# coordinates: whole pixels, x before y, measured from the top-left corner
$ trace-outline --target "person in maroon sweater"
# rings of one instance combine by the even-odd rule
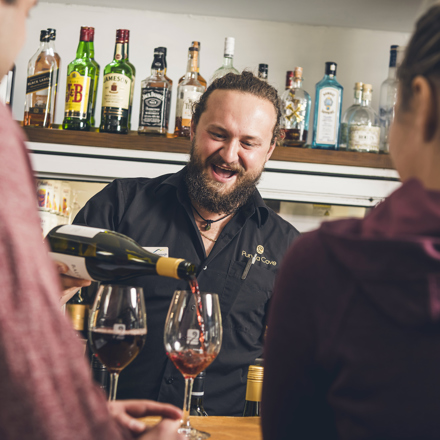
[[[354,219],[325,223],[316,231],[305,234],[295,242],[286,255],[277,278],[271,305],[265,349],[265,371],[262,404],[262,423],[264,439],[341,439],[440,439],[440,96],[440,6],[434,6],[419,20],[398,73],[399,89],[395,121],[390,132],[390,154],[404,184],[362,220]]]
[[[0,373],[0,440],[128,440],[140,435],[143,440],[173,440],[184,439],[177,432],[181,411],[173,406],[144,400],[136,400],[107,403],[103,394],[92,382],[90,372],[83,355],[83,350],[70,324],[60,311],[59,302],[61,294],[60,278],[48,254],[48,250],[42,239],[40,223],[36,208],[36,192],[23,135],[18,125],[13,121],[10,110],[0,103]],[[0,45],[2,52],[0,59],[0,79],[7,73],[24,41],[26,17],[36,0],[0,0]],[[163,416],[164,420],[146,433],[146,426],[135,418],[151,414]]]

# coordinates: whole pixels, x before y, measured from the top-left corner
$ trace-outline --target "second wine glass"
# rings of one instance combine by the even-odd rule
[[[118,380],[120,372],[135,358],[143,347],[145,342],[147,331],[146,316],[143,289],[139,287],[106,284],[101,286],[95,299],[89,324],[89,339],[91,347],[94,353],[110,373],[110,385],[109,400],[115,400]]]

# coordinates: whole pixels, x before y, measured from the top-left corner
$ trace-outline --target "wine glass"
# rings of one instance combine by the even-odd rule
[[[218,295],[209,293],[193,293],[189,291],[176,291],[170,305],[165,325],[164,336],[165,351],[176,367],[181,372],[185,379],[184,416],[178,432],[190,439],[204,439],[211,437],[209,433],[198,431],[190,425],[189,414],[191,395],[194,378],[214,360],[220,351],[222,340],[222,326]]]
[[[110,385],[109,400],[115,400],[118,380],[121,370],[134,360],[144,345],[147,332],[145,307],[143,289],[139,287],[106,284],[101,285],[96,296],[89,323],[89,340],[93,352],[110,373]]]

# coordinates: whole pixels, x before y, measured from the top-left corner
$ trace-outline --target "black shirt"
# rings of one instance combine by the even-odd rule
[[[257,190],[250,199],[225,226],[208,257],[193,216],[184,180],[185,167],[181,172],[152,179],[142,178],[116,180],[92,198],[78,214],[73,223],[114,230],[132,238],[142,246],[169,247],[169,257],[183,258],[199,266],[197,277],[201,291],[219,294],[223,327],[223,339],[221,351],[213,363],[208,367],[205,382],[205,408],[209,415],[237,416],[242,414],[245,397],[247,369],[250,364],[262,354],[263,342],[268,304],[277,271],[283,255],[298,233],[296,229],[266,206]],[[189,290],[185,281],[155,276],[145,276],[129,281],[130,284],[143,286],[145,294],[148,330],[146,344],[136,359],[121,372],[118,388],[118,398],[145,398],[171,403],[179,407],[183,405],[184,379],[165,354],[163,339],[164,324],[170,301],[175,290]],[[247,263],[256,253],[257,257],[244,281],[242,276]]]

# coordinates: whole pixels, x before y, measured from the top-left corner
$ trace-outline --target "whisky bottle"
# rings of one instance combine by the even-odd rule
[[[165,135],[168,130],[168,123],[169,111],[168,106],[170,101],[169,97],[171,93],[171,86],[165,77],[165,68],[164,55],[163,51],[156,48],[154,52],[154,59],[151,68],[151,76],[142,81],[141,86],[141,97],[139,126],[138,133],[148,134],[148,133]]]
[[[81,27],[80,34],[80,39],[76,54],[76,59],[68,65],[67,75],[65,112],[63,124],[63,129],[89,131],[92,125],[91,121],[94,111],[93,102],[93,98],[95,87],[95,80],[97,76],[96,65],[93,61],[94,51],[94,28],[90,27]]]
[[[131,124],[132,106],[134,93],[135,81],[136,71],[135,67],[129,60],[129,47],[130,31],[128,30],[124,30],[125,32],[125,60],[128,65],[132,70],[132,79],[130,97],[129,111],[128,130],[132,129],[131,128]]]
[[[38,50],[30,60],[28,64],[24,119],[24,126],[36,126],[50,128],[54,121],[55,87],[57,64],[56,58],[53,50],[50,44],[50,33],[46,30],[40,31],[40,46]]]
[[[348,122],[350,118],[356,109],[360,106],[362,102],[362,98],[363,84],[362,82],[356,82],[354,88],[354,100],[353,105],[348,108],[342,117],[341,121],[339,143],[339,150],[346,150],[348,142]]]
[[[156,50],[163,53],[164,67],[164,76],[165,78],[168,82],[170,86],[169,89],[167,107],[167,112],[166,119],[169,125],[169,122],[171,110],[172,89],[173,83],[172,79],[167,76],[167,48],[165,47],[157,47]]]
[[[16,69],[15,64],[13,66],[0,82],[0,102],[11,107],[12,108],[13,101],[13,97],[15,81],[15,73]]]
[[[224,55],[223,62],[222,66],[215,71],[211,79],[211,83],[216,79],[224,76],[229,73],[239,74],[238,70],[233,67],[233,61],[235,46],[235,38],[231,37],[227,37],[225,40]]]
[[[207,84],[207,83],[200,73],[200,57],[201,47],[201,43],[197,41],[193,41],[191,46],[198,49],[198,56],[197,77],[198,81],[205,87],[206,90]],[[185,75],[183,75],[179,80],[178,84],[181,84],[185,78]]]
[[[268,64],[259,64],[258,71],[258,78],[259,78],[267,82],[268,80]]]
[[[90,27],[93,32],[92,36],[92,40],[90,42],[90,57],[91,61],[95,68],[94,86],[93,91],[92,110],[90,122],[91,127],[94,128],[95,126],[96,103],[99,84],[100,70],[100,66],[94,58],[95,54],[94,47],[94,28]]]
[[[282,145],[290,147],[302,147],[306,144],[309,128],[309,124],[311,104],[311,97],[302,87],[302,77],[303,69],[300,67],[295,67],[293,74],[293,82],[292,87],[286,90],[281,97],[281,108],[282,110],[281,125],[284,135]]]
[[[351,151],[370,152],[379,153],[380,141],[380,128],[379,117],[371,106],[372,94],[372,84],[363,84],[362,103],[352,114],[348,122],[348,145],[347,149]]]
[[[56,61],[57,67],[55,75],[55,85],[53,90],[54,94],[54,108],[53,113],[55,116],[56,112],[56,99],[59,81],[59,76],[61,65],[61,60],[60,56],[56,51],[55,47],[56,35],[56,29],[50,28],[46,29],[49,33],[50,37],[50,41],[49,46],[52,50]]]
[[[313,136],[312,148],[317,148],[333,150],[337,150],[339,141],[339,131],[342,107],[343,87],[337,82],[336,75],[337,64],[333,62],[325,62],[325,73],[323,79],[316,84]]]
[[[118,29],[116,33],[116,39],[114,57],[113,61],[104,68],[101,116],[100,131],[103,132],[124,134],[128,133],[128,128],[130,112],[130,101],[133,73],[131,68],[127,63],[125,57],[125,30]]]
[[[243,417],[255,417],[261,415],[261,400],[263,383],[264,369],[262,366],[250,365],[248,371],[245,404],[244,406]]]
[[[194,47],[190,47],[188,51],[188,58],[187,71],[184,80],[178,85],[177,94],[176,114],[175,133],[178,137],[189,137],[193,108],[193,104],[198,101],[205,90],[205,88],[198,80],[198,48]]]

